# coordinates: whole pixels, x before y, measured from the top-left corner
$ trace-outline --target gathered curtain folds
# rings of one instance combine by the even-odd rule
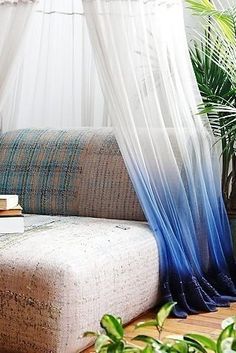
[[[3,101],[6,96],[6,89],[8,81],[10,76],[20,48],[23,42],[26,31],[27,25],[34,6],[34,1],[24,0],[0,0],[0,22],[1,26],[0,37],[0,110],[2,107]]]
[[[2,119],[2,131],[6,131],[24,128],[75,128],[83,126],[100,127],[111,125],[108,113],[109,109],[105,103],[98,76],[87,28],[83,7],[82,0],[38,0],[37,4],[33,11],[32,18],[25,41],[24,50],[18,61],[7,89],[7,98],[1,111]],[[188,29],[193,24],[192,17],[186,12],[186,25]]]
[[[94,61],[94,57],[89,38],[81,0],[39,0],[33,14],[26,39],[22,60],[17,66],[17,70],[12,79],[7,100],[3,108],[3,131],[7,131],[22,128],[75,128],[83,126],[101,127],[110,125],[107,112]]]
[[[225,306],[236,299],[236,270],[229,225],[221,194],[219,167],[219,159],[214,147],[213,138],[206,118],[201,118],[197,114],[200,97],[196,84],[189,57],[184,25],[182,2],[178,0],[84,0],[84,9],[92,45],[95,52],[97,66],[105,98],[110,103],[110,115],[121,151],[143,209],[156,239],[160,254],[161,281],[160,288],[163,302],[178,301],[174,313],[179,317],[184,317],[188,314],[215,310],[217,306]]]

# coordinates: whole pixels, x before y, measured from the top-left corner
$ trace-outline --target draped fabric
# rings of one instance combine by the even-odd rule
[[[152,229],[160,251],[161,283],[161,293],[164,302],[173,300],[178,302],[174,314],[185,318],[187,314],[215,310],[217,306],[225,306],[236,299],[236,269],[229,226],[221,195],[219,168],[219,161],[213,146],[212,136],[206,119],[201,119],[196,113],[200,99],[189,58],[183,18],[182,1],[176,0],[84,0],[84,8],[91,40],[95,53],[98,70],[106,101],[110,103],[110,115],[125,162],[146,216]]]
[[[2,131],[6,131],[24,128],[75,128],[83,126],[90,126],[95,127],[110,126],[110,120],[108,116],[108,108],[104,102],[104,98],[98,77],[85,19],[82,0],[39,0],[32,15],[32,19],[25,42],[24,50],[18,61],[7,90],[7,99],[1,111],[2,117]],[[187,32],[190,33],[193,25],[193,18],[190,13],[185,11]]]
[[[12,130],[20,128],[74,128],[82,126],[109,126],[109,121],[94,61],[94,57],[88,35],[86,22],[83,12],[83,6],[81,0],[40,0],[34,12],[22,57],[23,61],[19,63],[18,68],[11,82],[10,93],[3,110],[3,131]]]
[[[0,108],[2,107],[3,101],[6,96],[6,90],[8,79],[11,73],[13,65],[17,57],[17,54],[21,45],[23,41],[27,26],[28,21],[34,5],[34,1],[22,0],[0,0],[0,21],[1,25],[0,38]]]

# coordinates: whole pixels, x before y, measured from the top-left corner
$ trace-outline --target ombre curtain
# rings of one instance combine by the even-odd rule
[[[0,114],[4,99],[6,96],[6,89],[9,77],[10,76],[20,48],[24,40],[24,36],[26,32],[28,22],[34,6],[34,1],[26,0],[0,0],[0,22],[1,26],[0,37]]]
[[[22,61],[18,63],[17,68],[12,79],[10,92],[2,113],[3,117],[3,131],[25,128],[74,128],[84,126],[109,126],[109,120],[94,61],[94,57],[89,38],[81,0],[39,0],[32,17],[30,28],[27,35],[25,48],[22,54]]]
[[[138,196],[158,245],[160,254],[161,280],[161,291],[163,302],[176,301],[175,315],[185,318],[188,314],[215,310],[217,306],[225,306],[236,299],[236,269],[229,226],[221,195],[219,168],[219,161],[213,146],[213,138],[206,119],[201,119],[197,114],[200,98],[189,57],[183,17],[183,5],[181,0],[84,0],[84,9],[101,83],[106,101],[110,104],[110,114],[119,145]]]

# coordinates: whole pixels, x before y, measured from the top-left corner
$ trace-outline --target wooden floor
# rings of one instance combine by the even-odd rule
[[[197,333],[201,333],[215,337],[219,334],[221,326],[221,321],[230,316],[236,315],[236,303],[233,303],[230,308],[220,308],[217,312],[207,313],[196,315],[191,315],[186,319],[177,319],[171,318],[166,320],[165,328],[162,334],[162,338],[169,335],[174,334]],[[137,322],[142,321],[148,320],[155,317],[155,313],[150,312],[145,315],[138,320],[131,324],[127,326],[126,331],[127,337],[134,337],[138,332],[136,329],[134,332],[134,326]],[[145,330],[138,330],[145,334],[155,334],[155,329],[151,328]]]
[[[192,315],[185,319],[177,319],[171,318],[166,320],[165,328],[162,334],[162,339],[166,336],[177,334],[179,335],[189,333],[202,333],[210,336],[214,338],[220,333],[220,329],[221,321],[230,316],[236,315],[236,302],[228,308],[220,308],[217,312],[207,313],[196,315]],[[155,337],[156,335],[155,329],[151,328],[142,329],[138,330],[134,330],[134,327],[137,322],[153,319],[155,316],[155,311],[149,312],[142,316],[137,320],[132,323],[126,327],[126,337],[130,339],[138,334],[146,334]],[[94,352],[93,346],[85,351],[87,353]]]

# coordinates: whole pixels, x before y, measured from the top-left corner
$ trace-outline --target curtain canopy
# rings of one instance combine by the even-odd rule
[[[212,311],[219,305],[228,305],[229,301],[236,299],[235,278],[236,271],[229,226],[221,195],[219,168],[219,162],[214,150],[212,137],[206,119],[201,119],[197,113],[197,107],[200,100],[189,57],[184,25],[182,2],[178,0],[84,0],[84,8],[92,44],[95,52],[97,65],[105,97],[111,106],[110,114],[117,138],[131,178],[159,247],[161,266],[161,290],[163,301],[178,301],[174,314],[181,317],[204,310]]]
[[[3,122],[2,127],[3,131],[25,128],[75,128],[83,126],[92,126],[97,127],[110,126],[110,120],[108,116],[108,112],[101,89],[87,28],[83,7],[82,0],[38,0],[26,38],[26,45],[8,90],[8,98],[2,110]],[[193,24],[193,19],[189,12],[185,12],[187,31],[191,32]]]

